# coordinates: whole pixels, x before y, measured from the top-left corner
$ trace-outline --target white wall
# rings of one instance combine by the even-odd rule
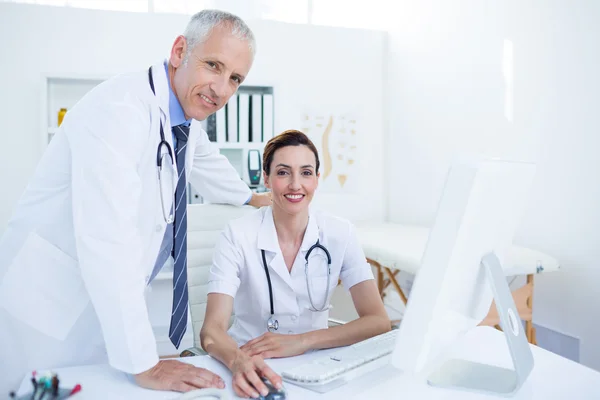
[[[182,31],[189,17],[184,15],[111,12],[69,8],[0,3],[0,86],[2,90],[0,97],[0,138],[5,149],[15,149],[6,152],[0,171],[0,232],[4,231],[12,210],[41,156],[42,75],[82,75],[103,76],[143,69],[168,55],[175,37]],[[326,115],[331,111],[357,111],[364,129],[358,143],[360,167],[356,178],[369,197],[353,193],[345,195],[321,193],[316,198],[316,205],[348,218],[382,219],[384,214],[382,169],[383,161],[382,71],[385,54],[385,34],[381,32],[290,24],[267,21],[249,21],[257,38],[258,54],[245,85],[274,85],[276,103],[275,132],[293,128],[302,128],[302,115],[307,111],[319,111]]]
[[[532,160],[538,162],[538,172],[525,215],[514,242],[544,251],[556,257],[562,264],[562,272],[537,276],[534,306],[534,322],[580,339],[580,362],[600,370],[600,313],[597,307],[600,277],[598,262],[600,258],[600,134],[600,3],[596,1],[506,1],[456,0],[451,2],[430,0],[417,2],[406,0],[396,3],[395,20],[390,26],[390,54],[388,99],[390,139],[387,155],[387,166],[391,171],[388,213],[391,220],[427,225],[431,224],[449,161],[456,152],[467,151]],[[509,123],[504,115],[505,82],[502,71],[503,39],[512,40],[514,48],[514,121]]]
[[[321,193],[319,205],[355,219],[360,206],[366,218],[380,219],[386,212],[391,220],[430,225],[448,164],[455,152],[467,150],[538,161],[538,174],[516,242],[548,252],[562,261],[563,271],[536,277],[535,322],[581,339],[581,363],[600,370],[599,313],[595,307],[600,271],[595,265],[600,257],[600,161],[596,154],[600,144],[600,78],[598,73],[600,62],[600,3],[593,0],[568,2],[557,0],[533,1],[427,0],[418,2],[403,0],[377,12],[394,17],[389,26],[389,64],[385,63],[384,34],[260,21],[251,23],[258,37],[259,54],[247,84],[275,85],[278,131],[301,126],[301,113],[308,108],[338,107],[360,111],[368,131],[361,139],[360,177],[366,196],[338,196]],[[0,3],[0,88],[0,119],[3,123],[0,135],[5,152],[0,170],[0,233],[39,157],[41,74],[111,74],[140,69],[164,56],[188,19],[184,16],[115,13]],[[503,39],[514,42],[514,121],[508,122],[504,114],[505,81],[502,72]],[[388,81],[379,78],[387,68]]]
[[[384,61],[387,56],[385,44],[386,34],[382,32],[292,24],[264,21],[252,21],[251,25],[257,37],[258,45],[258,56],[246,84],[272,85],[275,91],[276,111],[275,131],[280,132],[287,129],[304,129],[303,116],[306,112],[325,116],[347,114],[356,116],[358,121],[358,155],[354,172],[355,185],[347,185],[352,189],[338,193],[320,190],[314,201],[315,206],[353,220],[373,219],[380,220],[384,218],[384,189],[383,170],[384,148],[383,140],[384,120],[382,108],[383,98],[383,83],[382,74]]]

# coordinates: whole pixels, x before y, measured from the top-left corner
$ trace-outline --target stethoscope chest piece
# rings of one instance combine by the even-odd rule
[[[278,330],[279,326],[278,320],[271,316],[267,321],[267,328],[269,332],[274,332]]]

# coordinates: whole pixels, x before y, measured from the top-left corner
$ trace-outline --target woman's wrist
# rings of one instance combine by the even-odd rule
[[[302,344],[302,346],[306,353],[306,351],[314,349],[316,345],[316,333],[319,331],[312,331],[301,334],[298,335],[298,339]]]

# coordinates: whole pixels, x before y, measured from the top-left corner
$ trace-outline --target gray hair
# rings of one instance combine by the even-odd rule
[[[231,34],[238,39],[247,41],[253,57],[256,50],[254,34],[241,18],[233,14],[224,11],[207,9],[194,14],[190,20],[184,32],[184,36],[188,45],[186,54],[182,62],[186,63],[191,52],[197,45],[204,42],[211,33],[213,28],[220,25],[224,25],[231,28]]]

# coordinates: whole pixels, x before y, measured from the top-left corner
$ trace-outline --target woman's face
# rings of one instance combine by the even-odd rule
[[[318,184],[318,179],[319,175],[316,171],[316,159],[314,153],[305,145],[289,146],[283,147],[275,151],[270,168],[270,174],[264,176],[265,186],[271,190],[273,206],[279,208],[283,211],[290,214],[296,214],[307,210]]]

